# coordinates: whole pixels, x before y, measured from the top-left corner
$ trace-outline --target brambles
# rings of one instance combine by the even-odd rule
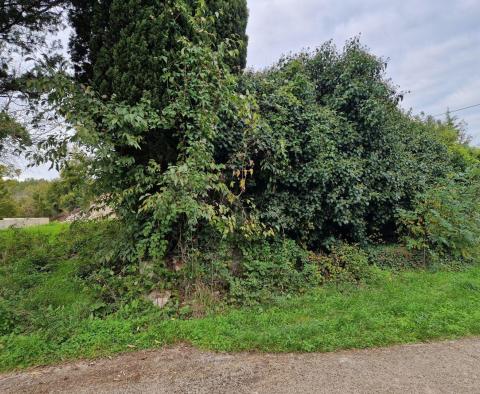
[[[242,258],[236,272],[229,280],[228,297],[236,303],[245,304],[253,304],[270,300],[276,296],[289,294],[302,293],[320,284],[321,280],[318,268],[308,259],[308,253],[291,240],[272,242],[258,242],[241,246]]]
[[[303,53],[282,59],[277,65],[265,71],[248,73],[241,78],[241,88],[255,96],[259,115],[258,126],[254,133],[244,133],[238,124],[223,129],[216,141],[216,159],[229,163],[235,160],[239,148],[247,147],[246,156],[254,163],[252,175],[246,178],[245,198],[252,200],[262,221],[277,232],[315,249],[327,248],[338,239],[366,244],[372,239],[395,240],[397,224],[395,214],[397,208],[408,208],[417,194],[454,169],[452,157],[447,148],[424,122],[402,112],[398,105],[401,96],[385,77],[385,64],[383,60],[372,55],[355,39],[348,42],[343,51],[339,51],[329,42],[313,53]]]
[[[477,261],[479,255],[480,229],[480,171],[478,167],[471,167],[464,173],[456,174],[441,180],[434,186],[422,194],[418,195],[415,201],[413,210],[399,210],[399,217],[406,236],[405,240],[408,247],[422,252],[424,262],[431,259],[436,260],[450,258],[456,260]]]

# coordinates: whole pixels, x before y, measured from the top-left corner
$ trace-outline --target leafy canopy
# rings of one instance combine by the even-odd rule
[[[339,51],[329,42],[313,53],[304,53],[283,59],[267,71],[248,73],[242,78],[243,90],[254,93],[262,120],[256,134],[245,134],[237,124],[238,133],[233,133],[227,127],[219,137],[216,146],[217,161],[227,161],[236,156],[239,147],[248,146],[248,156],[254,164],[254,170],[247,183],[246,196],[253,199],[262,220],[278,232],[315,248],[329,245],[336,239],[364,242],[379,237],[385,239],[394,237],[396,229],[396,208],[409,207],[416,194],[452,169],[447,149],[424,123],[404,114],[398,105],[401,96],[385,77],[386,63],[368,52],[355,38],[347,43],[343,51]],[[249,139],[243,144],[237,144],[244,134]]]
[[[62,9],[66,2],[65,0],[2,0],[0,3],[0,97],[13,90],[17,90],[19,86],[15,79],[14,71],[9,67],[12,59],[11,53],[20,51],[25,54],[30,54],[36,51],[41,45],[45,44],[45,39],[47,34],[58,30],[61,21]]]

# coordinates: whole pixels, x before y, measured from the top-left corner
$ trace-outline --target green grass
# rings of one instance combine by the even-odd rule
[[[13,228],[5,229],[0,229],[0,236],[5,239],[6,238],[14,238],[16,234],[20,231],[32,235],[47,235],[53,238],[59,235],[63,231],[69,227],[69,223],[63,222],[54,222],[44,225],[28,227],[22,229],[11,229]]]
[[[460,271],[412,271],[393,274],[387,272],[374,283],[362,287],[350,286],[328,286],[300,296],[280,299],[268,306],[251,308],[229,309],[223,313],[192,320],[166,320],[162,312],[152,309],[146,312],[131,305],[105,318],[92,317],[88,312],[88,307],[96,299],[83,284],[71,280],[76,263],[65,260],[55,265],[50,272],[32,280],[27,296],[17,299],[26,314],[32,314],[36,303],[45,306],[41,316],[34,316],[30,327],[0,337],[0,370],[4,371],[24,367],[53,363],[76,358],[90,358],[138,349],[153,348],[184,341],[200,348],[222,351],[234,351],[249,350],[279,352],[300,351],[330,351],[353,348],[363,348],[441,339],[480,335],[480,266],[473,266]],[[26,274],[17,272],[15,288]],[[28,306],[28,299],[34,303]]]

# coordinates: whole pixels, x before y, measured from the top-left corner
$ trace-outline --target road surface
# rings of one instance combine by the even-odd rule
[[[480,338],[455,341],[399,346],[377,349],[344,351],[332,353],[285,354],[242,353],[230,354],[201,351],[187,346],[181,346],[153,351],[145,351],[126,354],[110,359],[74,362],[57,366],[38,368],[27,371],[0,375],[0,393],[276,393],[480,393]]]

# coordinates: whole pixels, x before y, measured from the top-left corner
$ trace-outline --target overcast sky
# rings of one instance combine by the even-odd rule
[[[374,54],[390,59],[388,74],[401,89],[410,92],[406,97],[403,105],[417,112],[423,111],[430,114],[442,113],[448,108],[455,109],[480,103],[480,0],[297,0],[249,0],[250,14],[248,32],[250,37],[248,63],[255,68],[265,67],[275,62],[282,53],[294,52],[306,48],[314,48],[331,38],[340,48],[347,39],[360,34],[362,42],[369,47]],[[480,106],[457,114],[467,122],[476,143],[480,145]]]
[[[295,52],[307,48],[315,48],[331,38],[340,48],[347,39],[360,34],[362,43],[369,47],[374,54],[390,59],[388,75],[401,90],[408,91],[402,106],[412,108],[415,113],[423,111],[429,114],[443,113],[448,107],[452,110],[480,103],[480,0],[247,0],[250,10],[249,29],[248,66],[258,69],[271,65],[284,53]],[[458,117],[466,121],[474,143],[480,146],[480,106],[456,113]],[[30,169],[23,176],[53,177],[44,169]]]

